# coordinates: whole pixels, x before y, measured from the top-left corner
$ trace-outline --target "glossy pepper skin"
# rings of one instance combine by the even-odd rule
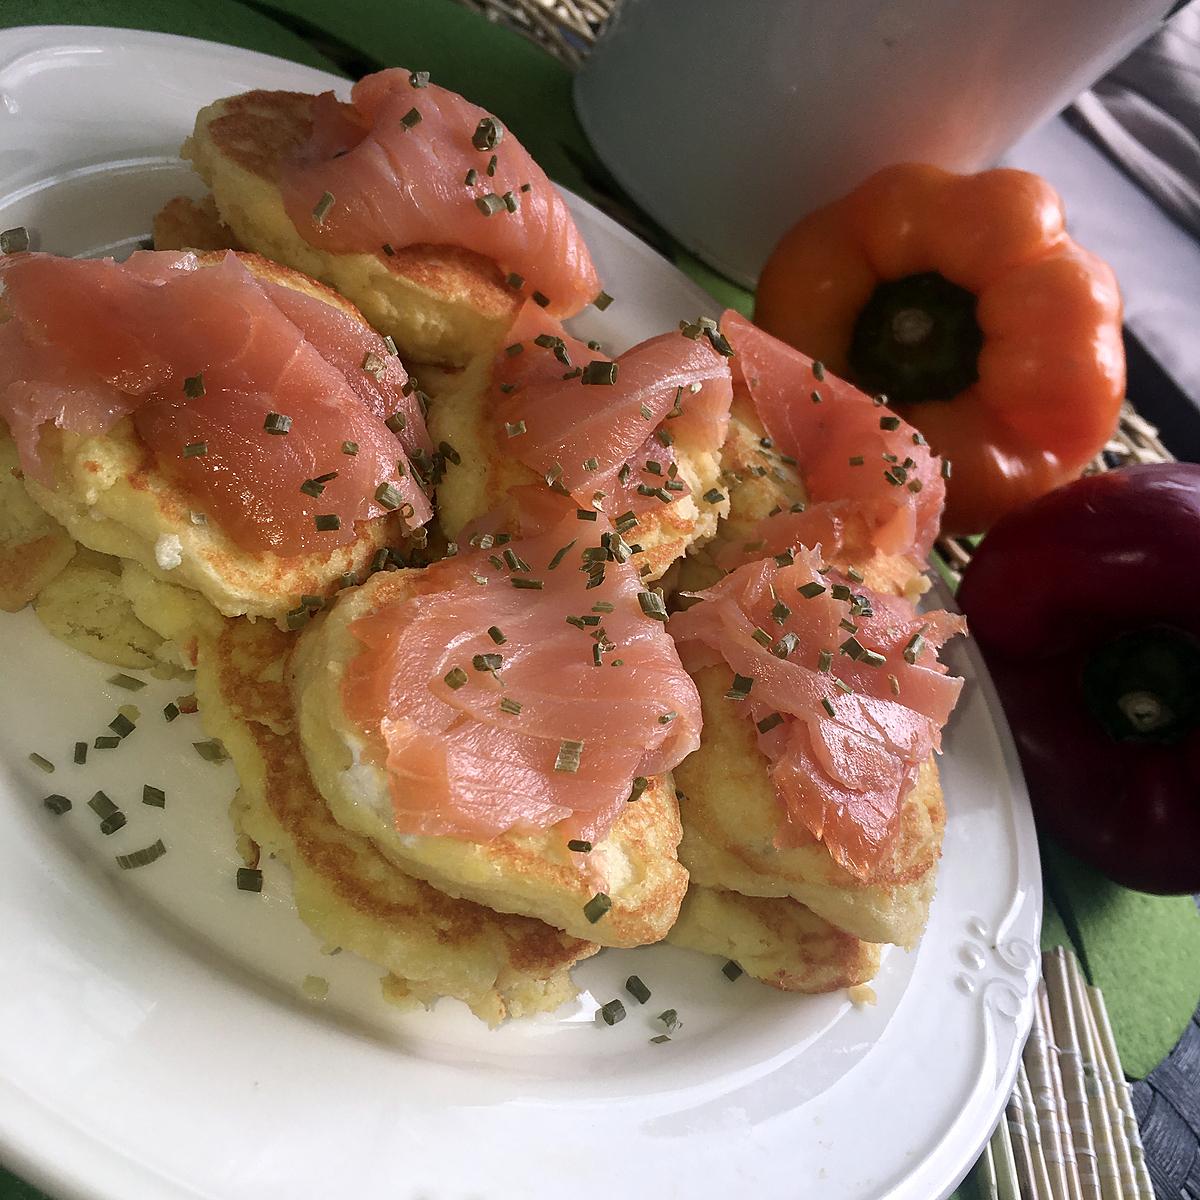
[[[984,539],[963,578],[957,597],[989,665],[1016,740],[1039,824],[1070,850],[1121,884],[1156,893],[1200,892],[1200,465],[1156,464],[1132,467],[1072,482],[1001,520]]]
[[[896,411],[923,433],[934,450],[954,464],[943,528],[948,533],[979,533],[1005,513],[1077,476],[1113,432],[1125,386],[1120,296],[1110,267],[1066,236],[1062,203],[1050,185],[1034,174],[1002,168],[962,177],[928,165],[902,164],[879,171],[852,193],[804,218],[779,243],[758,280],[754,322],[872,393],[886,392]]]

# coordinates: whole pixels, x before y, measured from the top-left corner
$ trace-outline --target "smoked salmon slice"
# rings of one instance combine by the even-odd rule
[[[945,612],[917,613],[905,599],[876,593],[821,565],[820,550],[801,547],[793,554],[743,565],[699,596],[700,602],[670,618],[669,628],[690,670],[723,663],[732,671],[729,700],[747,720],[754,721],[780,807],[779,845],[797,845],[810,836],[822,840],[836,862],[864,880],[885,856],[897,831],[900,806],[915,782],[918,768],[940,745],[940,735],[963,685],[937,661],[937,651],[948,638],[966,629],[961,618]]]
[[[421,408],[403,367],[375,331],[333,305],[277,284],[259,281],[234,253],[205,266],[192,254],[140,252],[123,264],[25,253],[0,260],[0,278],[11,319],[0,326],[0,411],[18,443],[23,470],[51,483],[39,440],[47,423],[87,436],[102,434],[127,415],[156,465],[194,498],[195,507],[246,551],[293,556],[346,544],[355,538],[355,524],[398,509],[410,529],[428,521],[432,509],[412,467],[431,449]]]
[[[359,618],[349,628],[362,647],[341,680],[343,708],[386,764],[398,833],[442,835],[483,842],[509,830],[525,832],[561,825],[566,835],[599,842],[648,777],[668,770],[699,745],[700,699],[666,631],[660,597],[644,590],[618,536],[602,515],[583,521],[573,503],[536,487],[518,489],[514,499],[521,535],[478,535],[458,554],[414,574],[410,593]]]
[[[795,460],[807,494],[808,512],[762,522],[759,533],[771,548],[823,542],[827,554],[834,555],[840,546],[831,542],[863,527],[869,548],[888,555],[910,555],[918,562],[925,562],[938,532],[946,492],[941,461],[931,452],[918,431],[885,408],[805,355],[764,332],[732,309],[722,316],[722,326],[737,352],[733,364],[737,385],[745,388],[776,450]]]
[[[595,506],[613,517],[626,511],[639,513],[687,494],[687,483],[677,476],[675,445],[716,450],[724,441],[732,395],[731,371],[724,355],[714,347],[723,343],[706,335],[702,326],[688,326],[696,336],[667,333],[642,342],[613,359],[566,333],[556,321],[527,304],[518,316],[504,350],[498,356],[493,378],[496,437],[504,448],[558,490],[570,494],[579,504]]]
[[[280,173],[285,208],[299,234],[315,247],[329,252],[376,254],[386,261],[391,251],[414,245],[449,245],[467,248],[495,262],[520,294],[534,297],[554,316],[572,316],[597,297],[601,286],[591,256],[560,193],[513,135],[483,109],[409,71],[393,68],[366,77],[354,85],[348,107],[328,92],[315,101],[311,137]]]

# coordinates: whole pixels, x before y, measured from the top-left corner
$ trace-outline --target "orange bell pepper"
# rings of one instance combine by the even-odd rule
[[[1066,235],[1061,200],[1048,183],[1034,174],[1002,168],[964,177],[928,165],[904,164],[882,169],[853,192],[806,217],[782,239],[764,268],[757,289],[754,322],[869,391],[886,394],[893,408],[922,432],[934,450],[953,463],[943,530],[952,533],[982,532],[1001,515],[1077,476],[1113,433],[1126,383],[1119,293],[1111,268]]]

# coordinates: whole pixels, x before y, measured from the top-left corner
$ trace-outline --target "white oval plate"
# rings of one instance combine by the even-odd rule
[[[857,1009],[843,995],[787,997],[744,978],[729,984],[715,959],[666,946],[600,954],[577,970],[582,996],[558,1013],[488,1031],[457,1003],[442,1001],[431,1013],[399,1014],[381,1000],[375,970],[350,955],[326,956],[292,910],[284,870],[268,862],[263,896],[237,891],[228,803],[236,783],[230,767],[207,764],[189,746],[204,736],[194,715],[166,724],[158,712],[182,687],[154,682],[133,696],[107,682],[115,671],[65,648],[28,612],[0,618],[0,812],[0,1151],[13,1168],[60,1195],[108,1200],[383,1198],[387,1200],[645,1196],[931,1200],[948,1192],[968,1169],[1000,1114],[1030,1022],[1041,904],[1038,858],[1027,796],[995,696],[972,646],[955,645],[947,661],[970,681],[947,738],[943,770],[949,817],[937,897],[920,951],[886,955],[874,1006]],[[40,248],[66,254],[124,253],[148,233],[151,215],[167,197],[200,188],[175,155],[197,109],[217,97],[256,87],[320,90],[345,81],[241,50],[161,35],[88,28],[31,28],[0,32],[0,227],[28,225]],[[711,300],[639,241],[582,201],[570,203],[617,303],[583,322],[584,333],[623,346],[713,306]],[[94,738],[125,702],[142,709],[140,728],[120,747],[72,765],[72,743]],[[616,1028],[597,1027],[594,1012],[636,970],[654,995]],[[128,827],[105,838],[85,801],[102,788],[129,814]],[[163,837],[170,853],[152,866],[124,873],[113,857]],[[685,1027],[669,1045],[650,1045],[656,1012],[677,1008]],[[49,791],[69,795],[74,811],[55,818],[40,803]],[[314,1003],[300,989],[307,974],[329,980],[328,999]],[[165,811],[140,804],[144,781],[167,789]],[[28,761],[33,750],[57,764],[49,776]]]

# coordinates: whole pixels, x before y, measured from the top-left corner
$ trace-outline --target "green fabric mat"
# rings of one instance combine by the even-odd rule
[[[462,92],[500,117],[557,181],[586,196],[643,235],[723,303],[749,312],[750,296],[678,248],[628,202],[592,153],[573,112],[569,74],[557,61],[514,33],[486,22],[451,0],[279,0],[250,5],[228,0],[208,0],[203,4],[162,0],[6,0],[0,8],[0,24],[99,24],[158,30],[221,41],[354,76],[386,64],[430,70],[438,82]],[[1200,918],[1191,899],[1147,897],[1112,885],[1053,846],[1043,846],[1047,903],[1042,946],[1073,944],[1094,983],[1103,989],[1127,1074],[1144,1076],[1165,1057],[1190,1019],[1200,992]],[[22,1200],[37,1195],[0,1170],[0,1200]],[[960,1199],[976,1194],[965,1184]]]

